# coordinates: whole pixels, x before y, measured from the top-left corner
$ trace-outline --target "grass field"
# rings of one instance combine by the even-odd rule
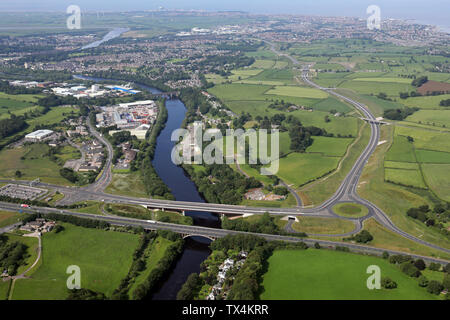
[[[323,99],[328,98],[328,94],[322,91],[317,89],[307,88],[295,86],[276,86],[275,88],[270,90],[265,93],[271,95],[276,95],[292,97],[310,98],[317,99]]]
[[[423,171],[424,177],[427,183],[434,192],[443,200],[450,201],[450,164],[423,164]]]
[[[379,77],[371,77],[367,78],[354,78],[353,81],[375,82],[390,83],[396,83],[407,84],[411,84],[412,80],[407,78],[397,78]]]
[[[396,183],[405,186],[409,186],[423,189],[427,189],[422,177],[420,170],[411,170],[385,168],[385,180],[389,182]]]
[[[323,137],[319,137],[313,137],[314,141],[311,147],[307,148],[306,152],[311,153],[322,153],[323,155],[341,157],[345,154],[348,147],[354,139],[348,138],[343,138]]]
[[[393,144],[389,150],[386,155],[386,160],[390,161],[405,162],[416,162],[414,154],[414,148],[413,143],[409,142],[406,137],[396,135]]]
[[[62,167],[55,162],[51,161],[49,157],[46,156],[49,148],[47,145],[39,144],[33,144],[28,146],[24,146],[20,148],[12,149],[3,149],[0,153],[0,162],[2,165],[0,168],[0,177],[10,179],[15,177],[15,172],[18,170],[22,172],[22,176],[21,179],[32,180],[39,178],[44,182],[65,185],[71,185],[70,182],[62,177],[59,172]]]
[[[440,101],[448,99],[450,99],[450,94],[445,94],[447,95],[431,96],[411,97],[405,100],[401,99],[399,101],[406,106],[411,107],[417,107],[423,109],[444,109],[444,107],[439,106]]]
[[[414,170],[420,170],[419,165],[418,163],[404,162],[386,161],[385,162],[385,168],[399,169]]]
[[[82,228],[68,224],[63,224],[65,230],[59,233],[48,233],[43,235],[43,251],[42,264],[33,274],[31,279],[21,279],[16,281],[13,296],[14,300],[55,299],[65,299],[68,292],[66,285],[67,276],[66,271],[68,266],[77,265],[81,268],[81,287],[111,295],[114,289],[119,285],[120,281],[127,273],[132,261],[132,255],[138,244],[138,236],[132,234]]]
[[[304,232],[308,234],[324,234],[328,235],[337,234],[344,234],[350,232],[355,229],[355,225],[350,221],[337,218],[304,217],[300,217],[298,222],[293,223],[292,228],[299,232]],[[286,226],[287,221],[277,220],[277,223],[282,227]]]
[[[8,296],[7,298],[9,288],[11,281],[12,280],[6,281],[0,280],[0,301],[3,300],[7,300]]]
[[[433,163],[446,164],[450,163],[450,153],[446,152],[442,152],[426,150],[422,150],[418,149],[419,150],[416,150],[417,161],[421,163]]]
[[[354,203],[340,203],[333,207],[333,211],[337,214],[344,217],[351,218],[358,218],[366,216],[369,212],[368,208],[362,205]]]
[[[11,225],[20,221],[23,215],[16,212],[2,211],[0,211],[0,228],[2,228]]]
[[[447,152],[450,150],[450,133],[425,129],[408,127],[397,126],[395,130],[396,134],[399,135],[406,136],[404,137],[410,136],[414,138],[414,145],[416,149],[421,149],[438,151]]]
[[[298,187],[325,175],[336,169],[341,158],[335,157],[325,157],[320,154],[292,153],[280,160],[280,167],[277,175],[284,181],[289,184],[292,184]]]
[[[399,268],[378,257],[365,256],[322,249],[321,250],[310,249],[306,250],[277,250],[268,260],[268,271],[263,277],[262,285],[264,289],[260,299],[267,300],[313,300],[320,299],[343,300],[364,300],[368,299],[381,300],[399,300],[416,299],[420,300],[437,299],[437,297],[430,294],[423,288],[419,287],[416,280],[401,272]],[[370,265],[376,265],[380,267],[382,277],[387,276],[397,282],[398,288],[391,290],[384,289],[376,290],[368,290],[366,283],[369,276],[366,272]]]
[[[125,196],[140,197],[148,197],[145,191],[145,187],[140,176],[139,172],[133,172],[126,174],[121,174],[117,173],[113,174],[113,178],[111,183],[105,190],[107,193]]]
[[[431,125],[441,127],[445,127],[450,128],[450,110],[420,110],[405,119],[405,121]]]

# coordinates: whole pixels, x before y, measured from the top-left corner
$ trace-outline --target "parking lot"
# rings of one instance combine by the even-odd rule
[[[47,190],[38,188],[20,185],[10,184],[7,185],[0,188],[0,196],[7,196],[13,198],[17,198],[27,200],[34,200],[45,194]]]

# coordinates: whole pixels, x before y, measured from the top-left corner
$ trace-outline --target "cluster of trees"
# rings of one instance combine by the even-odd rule
[[[78,226],[82,227],[87,228],[106,229],[110,227],[109,223],[104,221],[82,218],[75,216],[58,214],[50,213],[49,213],[45,215],[46,220],[47,219],[57,221],[65,222]]]
[[[2,139],[9,136],[21,131],[25,129],[28,125],[24,119],[23,117],[14,115],[12,113],[9,119],[1,119],[0,122],[0,139]]]
[[[273,234],[280,234],[283,232],[274,221],[275,219],[266,213],[260,217],[256,220],[251,222],[245,219],[239,219],[231,220],[225,217],[222,222],[222,228],[229,230],[233,230],[240,231],[256,233]]]
[[[312,137],[310,132],[305,129],[302,124],[298,119],[294,118],[294,119],[289,130],[289,135],[291,140],[290,149],[296,152],[304,152],[308,147],[312,145],[313,141]]]
[[[147,248],[152,245],[153,241],[157,236],[157,232],[151,232],[149,233],[143,233],[140,238],[139,244],[133,254],[133,261],[131,265],[128,273],[125,278],[121,280],[119,287],[115,289],[113,293],[111,298],[114,300],[128,300],[129,298],[128,291],[129,293],[130,286],[138,275],[146,268],[146,261],[144,253]]]
[[[414,113],[415,112],[419,110],[418,108],[414,107],[415,108],[411,108],[405,107],[407,108],[399,109],[389,109],[384,111],[384,118],[392,120],[400,121],[403,120]]]
[[[159,235],[164,236],[170,235],[168,236],[172,242],[175,237],[177,240],[167,248],[165,254],[159,261],[155,267],[151,272],[145,281],[136,288],[132,293],[132,298],[135,300],[141,300],[152,295],[154,291],[158,286],[164,278],[178,257],[181,253],[183,249],[184,241],[179,235],[171,233],[166,231],[164,234],[158,232]]]
[[[419,87],[426,83],[427,81],[428,83],[428,77],[426,76],[423,76],[419,77],[413,80],[411,84],[413,85],[411,86]]]
[[[355,241],[359,243],[367,243],[373,240],[373,237],[368,230],[362,230],[361,232],[355,235],[344,239],[345,240],[351,241]]]
[[[444,99],[446,100],[441,100],[440,102],[440,106],[449,107],[450,105],[450,99]]]
[[[443,233],[448,235],[448,231],[445,227],[446,223],[450,220],[450,203],[446,203],[444,204],[437,204],[432,211],[429,206],[425,205],[415,208],[411,208],[407,211],[406,215],[412,218],[416,219],[424,223],[429,227],[434,227]]]
[[[231,167],[218,164],[213,164],[211,165],[204,165],[204,170],[196,171],[190,166],[182,166],[184,168],[198,188],[200,192],[208,202],[212,203],[231,204],[240,204],[245,193],[249,189],[261,187],[261,183],[253,177],[247,178],[232,169]]]
[[[104,294],[100,292],[96,292],[92,290],[82,288],[80,289],[69,290],[69,294],[66,299],[67,300],[94,300],[92,301],[108,300],[108,299]]]
[[[414,260],[412,257],[405,255],[393,255],[388,257],[389,262],[393,264],[399,265],[401,271],[409,276],[417,279],[419,286],[426,288],[429,293],[437,295],[441,293],[445,289],[450,289],[450,263],[443,267],[444,277],[442,282],[435,280],[428,280],[422,273],[427,267],[424,261],[421,259]],[[427,268],[433,271],[440,271],[441,265],[437,263],[431,263]],[[447,292],[446,299],[450,298],[450,296]],[[384,254],[385,259],[389,255]]]
[[[9,275],[15,275],[19,267],[24,263],[26,258],[28,257],[27,250],[28,247],[24,244],[17,241],[13,242],[9,242],[7,237],[4,235],[0,235],[0,271],[7,270]]]
[[[6,81],[0,80],[0,91],[9,94],[13,95],[24,94],[37,94],[42,92],[42,88],[28,88],[20,86],[14,86],[10,85],[8,81]]]
[[[51,94],[44,97],[43,97],[38,100],[38,105],[49,108],[58,106],[63,105],[76,105],[79,103],[78,99],[72,96],[63,96],[65,97],[54,95],[56,94]]]
[[[403,92],[399,93],[400,98],[402,99],[406,99],[410,97],[414,97],[421,96],[421,94],[415,91],[411,91],[410,93],[406,92]]]

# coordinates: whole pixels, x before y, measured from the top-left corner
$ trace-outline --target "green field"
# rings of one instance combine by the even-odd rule
[[[414,148],[413,143],[409,142],[406,137],[395,135],[393,144],[389,150],[386,154],[386,160],[392,161],[403,162],[416,162],[414,154]]]
[[[389,161],[385,161],[385,168],[399,169],[414,170],[418,170],[420,169],[418,163],[402,162]]]
[[[368,208],[362,205],[354,203],[340,203],[333,207],[333,212],[337,214],[338,215],[349,218],[360,218],[366,216],[369,212]]]
[[[322,91],[317,89],[307,88],[295,86],[276,86],[275,88],[270,90],[265,93],[271,95],[276,95],[292,97],[308,98],[319,99],[323,99],[328,98],[328,94]]]
[[[374,82],[392,83],[411,84],[412,80],[407,78],[398,78],[378,77],[371,77],[369,78],[356,78],[352,80],[355,81]]]
[[[405,121],[413,122],[418,123],[441,127],[445,127],[450,128],[450,110],[420,110],[405,119]]]
[[[447,152],[450,150],[450,133],[446,132],[425,129],[408,127],[399,126],[395,127],[396,135],[401,135],[406,137],[410,136],[414,138],[414,145],[416,149],[421,149],[438,151]]]
[[[277,175],[284,181],[289,184],[292,184],[298,187],[303,185],[327,174],[336,169],[340,160],[338,157],[326,157],[319,154],[292,153],[280,160],[280,167]]]
[[[418,149],[419,150],[416,150],[417,161],[421,163],[435,163],[446,164],[450,163],[450,153],[446,152],[442,152],[426,150],[422,150]]]
[[[444,107],[439,106],[440,101],[448,99],[450,99],[450,94],[445,94],[447,95],[430,96],[412,97],[404,100],[402,99],[399,100],[401,103],[409,107],[417,107],[423,109],[444,109]]]
[[[68,292],[66,285],[67,277],[66,271],[68,266],[77,265],[81,268],[81,287],[101,292],[110,296],[115,288],[117,288],[121,280],[127,273],[132,261],[132,255],[138,244],[138,235],[93,229],[88,229],[68,224],[63,224],[65,230],[57,234],[52,232],[43,235],[42,241],[43,247],[42,263],[32,275],[32,279],[21,279],[16,281],[12,298],[16,300],[53,299],[65,299]]]
[[[425,164],[422,166],[423,170],[424,177],[429,187],[443,200],[450,201],[450,164]]]
[[[46,156],[49,149],[48,145],[40,144],[34,144],[14,149],[3,149],[0,153],[0,162],[2,165],[0,168],[0,177],[10,179],[15,177],[15,172],[18,170],[22,172],[22,176],[21,179],[32,180],[39,178],[44,182],[65,185],[71,185],[70,182],[62,177],[59,172],[62,166],[55,162],[51,161],[49,157]]]
[[[140,176],[139,172],[131,172],[133,173],[122,174],[118,173],[114,173],[112,181],[110,185],[105,190],[107,193],[120,195],[124,196],[141,197],[147,197],[147,194],[145,190],[145,187]]]
[[[0,211],[0,228],[2,228],[16,223],[22,220],[21,219],[21,218],[23,215],[16,212],[2,211]]]
[[[428,189],[424,182],[421,174],[420,170],[411,170],[397,169],[385,168],[385,180],[389,182],[396,183],[405,186],[409,186],[424,189]]]
[[[299,217],[300,222],[296,222],[292,224],[292,228],[296,231],[300,232],[304,232],[308,234],[322,234],[327,235],[340,234],[344,234],[352,231],[356,228],[352,221],[336,218],[307,217]],[[288,221],[278,220],[278,224],[283,228]]]
[[[264,289],[260,299],[267,300],[314,300],[318,299],[333,300],[404,300],[415,299],[420,300],[437,299],[437,297],[428,293],[425,288],[419,287],[417,281],[401,272],[399,268],[378,257],[366,256],[349,253],[338,252],[324,249],[320,250],[309,249],[307,250],[277,250],[268,260],[268,271],[263,277],[262,285]],[[366,283],[370,274],[365,273],[370,265],[376,265],[380,267],[382,277],[389,277],[399,285],[396,289],[369,290]]]
[[[306,152],[311,153],[322,153],[323,155],[341,157],[345,154],[348,147],[354,139],[348,138],[342,138],[324,137],[320,136],[318,137],[313,137],[314,141],[312,145],[307,148]]]

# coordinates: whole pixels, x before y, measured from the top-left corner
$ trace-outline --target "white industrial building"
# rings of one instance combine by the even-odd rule
[[[53,134],[53,131],[51,130],[38,130],[36,131],[31,133],[25,136],[25,138],[27,141],[31,141],[35,142],[37,141],[41,141],[46,138]]]

